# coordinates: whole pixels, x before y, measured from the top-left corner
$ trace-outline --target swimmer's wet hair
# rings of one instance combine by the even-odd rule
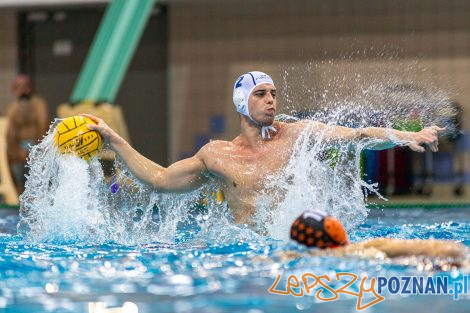
[[[304,211],[294,222],[291,227],[290,235],[291,239],[299,243],[308,247],[314,247],[322,249],[331,248],[347,245],[349,241],[346,231],[340,221],[321,210]]]

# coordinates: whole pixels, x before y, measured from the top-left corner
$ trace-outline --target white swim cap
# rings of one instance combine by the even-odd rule
[[[275,85],[271,77],[265,73],[257,71],[253,71],[242,75],[236,81],[234,85],[233,94],[233,101],[237,112],[248,117],[252,121],[257,125],[260,124],[253,119],[250,114],[248,104],[248,100],[255,87],[261,84],[269,83],[267,84]],[[261,130],[262,136],[264,140],[266,133],[269,139],[270,137],[268,129],[277,132],[272,126],[263,126]]]
[[[261,84],[268,83],[274,86],[274,82],[270,76],[262,72],[257,71],[253,71],[245,74],[239,77],[235,83],[233,93],[233,101],[235,105],[237,112],[246,116],[253,120],[250,115],[248,105],[248,99],[255,87]]]

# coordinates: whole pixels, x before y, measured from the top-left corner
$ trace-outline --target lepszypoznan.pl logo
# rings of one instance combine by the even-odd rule
[[[357,297],[357,301],[356,310],[362,310],[385,300],[384,293],[406,295],[410,294],[433,295],[453,295],[453,300],[458,300],[460,295],[468,295],[468,275],[463,276],[461,280],[455,280],[451,286],[449,283],[449,277],[445,276],[428,277],[420,276],[403,276],[399,277],[393,276],[389,278],[383,276],[373,277],[368,282],[368,277],[364,276],[359,282],[358,275],[346,272],[336,274],[333,281],[327,274],[319,276],[311,273],[305,273],[299,278],[294,275],[290,275],[287,279],[285,286],[285,290],[281,290],[278,286],[283,274],[278,275],[274,283],[269,290],[270,293],[281,295],[291,295],[297,297],[313,294],[319,301],[333,301],[338,299],[340,294],[346,294]],[[371,294],[374,299],[365,304],[364,297],[369,297]],[[331,287],[329,283],[336,285],[339,284],[342,286],[335,288]],[[355,283],[359,283],[359,288],[355,288],[351,288]]]

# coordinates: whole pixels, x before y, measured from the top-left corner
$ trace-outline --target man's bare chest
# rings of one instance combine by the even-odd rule
[[[37,125],[38,121],[38,114],[37,109],[35,105],[31,103],[25,104],[18,103],[14,106],[12,117],[12,121],[17,128],[24,128],[33,126],[33,127]]]
[[[262,153],[251,154],[249,153],[233,153],[232,155],[223,157],[218,157],[216,162],[213,163],[211,171],[215,173],[224,180],[226,184],[230,184],[230,187],[241,188],[260,188],[267,177],[268,177],[276,173],[286,165],[290,157],[290,150],[283,149],[285,150],[273,150]]]

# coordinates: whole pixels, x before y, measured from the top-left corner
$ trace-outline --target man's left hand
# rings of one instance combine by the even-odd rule
[[[426,148],[421,145],[428,145],[433,152],[438,152],[438,134],[446,129],[436,126],[430,126],[432,127],[427,127],[418,132],[413,133],[411,141],[407,144],[410,149],[417,152],[424,152]]]

